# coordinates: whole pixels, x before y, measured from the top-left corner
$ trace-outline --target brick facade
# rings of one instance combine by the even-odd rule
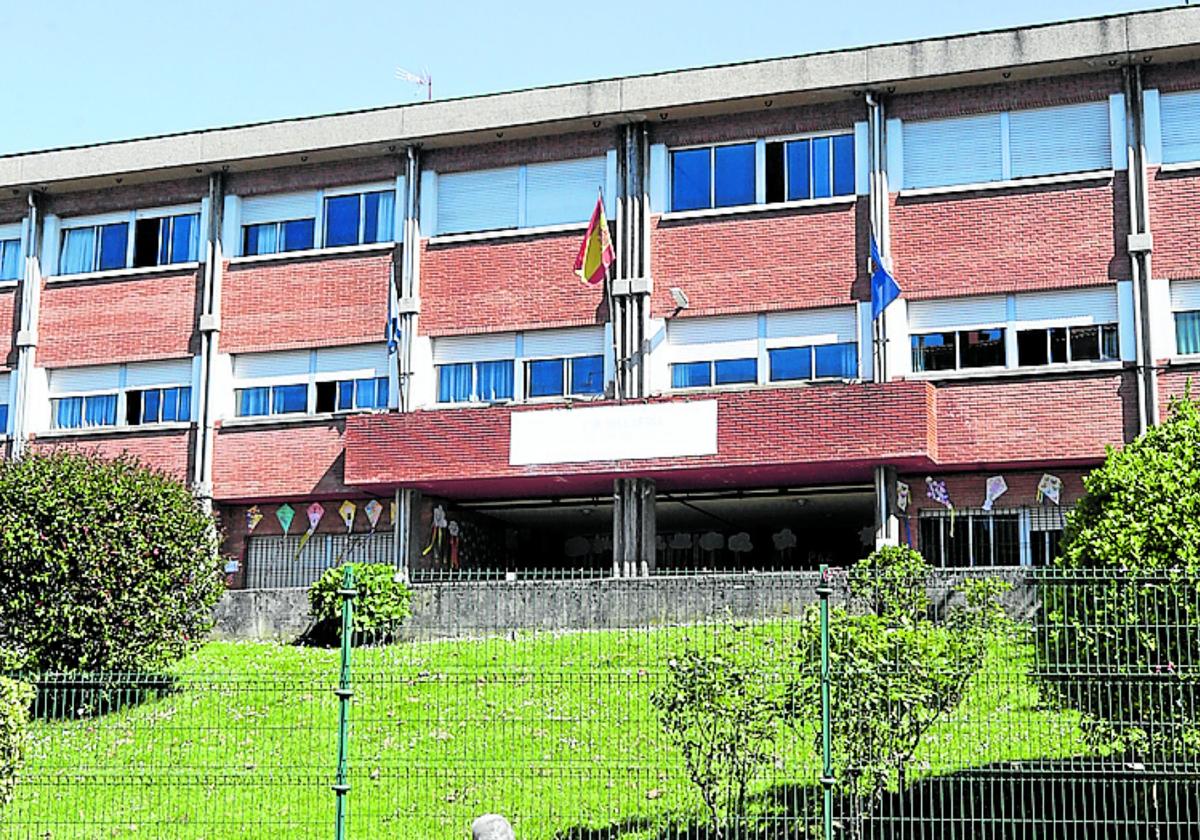
[[[65,448],[94,453],[103,458],[115,458],[121,456],[133,457],[145,465],[156,468],[181,481],[188,482],[191,474],[192,430],[171,429],[135,430],[78,437],[46,437],[36,440],[33,445],[34,449],[43,451]]]
[[[285,500],[298,497],[330,498],[350,492],[343,480],[344,460],[344,420],[257,425],[233,425],[222,427],[216,435],[213,478],[216,498],[225,501],[250,500]]]

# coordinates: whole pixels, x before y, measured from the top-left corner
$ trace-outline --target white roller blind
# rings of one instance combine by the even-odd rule
[[[1200,92],[1163,93],[1160,98],[1160,111],[1162,146],[1162,158],[1164,163],[1176,163],[1200,160]]]
[[[670,321],[667,328],[667,339],[672,348],[671,357],[674,361],[694,361],[712,359],[746,358],[757,355],[757,315],[733,316],[705,317]]]
[[[120,374],[118,364],[53,370],[49,374],[49,388],[51,395],[56,396],[74,393],[105,391],[116,391],[119,387]]]
[[[9,399],[9,392],[11,381],[11,374],[5,373],[0,373],[0,404],[7,404]],[[0,433],[3,433],[3,429],[0,427]]]
[[[1108,101],[1102,101],[1011,112],[1009,119],[1009,133],[1011,173],[1013,178],[1104,169],[1112,167]]]
[[[450,336],[433,339],[433,356],[435,364],[511,359],[515,358],[515,335],[511,333],[463,336]]]
[[[588,221],[594,208],[599,191],[606,181],[607,166],[605,156],[585,159],[528,165],[526,169],[526,226],[536,226]]]
[[[14,224],[8,224],[0,225],[0,240],[21,239],[22,227],[19,222]]]
[[[1172,280],[1170,287],[1171,307],[1173,311],[1187,311],[1200,310],[1200,280]]]
[[[316,372],[320,374],[337,373],[353,374],[358,378],[384,376],[388,375],[388,362],[386,344],[371,344],[344,347],[322,348],[317,350]]]
[[[233,364],[234,378],[239,381],[259,379],[276,379],[284,377],[306,376],[309,371],[309,350],[304,350],[242,354],[234,357]]]
[[[1076,322],[1101,324],[1118,322],[1117,290],[1115,285],[1100,287],[1017,294],[1016,299],[1016,319],[1022,322],[1068,320]]]
[[[604,354],[605,347],[603,327],[583,327],[579,328],[533,331],[524,333],[523,357],[537,358]]]
[[[980,326],[998,326],[1007,322],[1007,304],[1005,296],[999,295],[908,302],[909,331],[914,333]]]
[[[770,313],[766,316],[767,322],[766,334],[769,341],[776,343],[783,340],[804,343],[819,341],[830,343],[843,343],[857,341],[856,311],[854,307],[832,308],[791,312]]]
[[[984,115],[925,121],[904,122],[902,128],[904,188],[916,188],[1000,180],[1003,176],[1001,136],[1001,118],[999,113]]]
[[[190,385],[192,380],[192,360],[186,359],[133,363],[128,364],[126,372],[126,386],[130,388]]]
[[[313,191],[252,197],[243,200],[240,220],[243,225],[311,218],[315,218],[317,214],[317,194]]]
[[[519,167],[439,175],[437,179],[437,233],[446,234],[518,227],[519,221]]]

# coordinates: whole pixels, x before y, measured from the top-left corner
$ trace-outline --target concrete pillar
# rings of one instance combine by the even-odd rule
[[[16,344],[17,348],[16,389],[13,411],[13,432],[10,452],[13,459],[21,458],[26,448],[30,433],[29,425],[31,384],[38,340],[38,316],[42,280],[40,259],[42,250],[43,216],[40,196],[31,192],[28,196],[28,215],[23,229],[24,239],[24,269],[20,289],[20,307]]]
[[[656,555],[656,483],[649,479],[627,478],[614,480],[613,539],[614,577],[630,577],[647,576],[654,571]]]
[[[874,480],[876,501],[875,509],[876,549],[885,545],[899,545],[900,524],[896,514],[895,506],[897,478],[895,469],[881,465],[875,468]]]
[[[201,269],[203,276],[201,309],[198,326],[201,338],[199,386],[197,396],[197,425],[193,447],[193,491],[208,510],[212,508],[213,486],[212,482],[216,412],[214,408],[216,397],[215,357],[218,352],[220,328],[220,299],[223,270],[223,236],[225,193],[224,174],[215,173],[210,176],[208,196],[208,221]]]
[[[617,256],[614,276],[610,283],[609,303],[613,328],[615,364],[615,394],[618,400],[646,396],[649,382],[646,327],[652,288],[649,276],[649,201],[647,172],[649,153],[649,142],[645,124],[638,123],[622,127],[617,157],[618,185],[616,252]]]

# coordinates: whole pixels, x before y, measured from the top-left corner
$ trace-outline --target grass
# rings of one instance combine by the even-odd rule
[[[674,747],[664,736],[649,698],[672,654],[688,645],[725,647],[731,633],[758,633],[783,649],[798,636],[795,620],[738,628],[722,625],[561,634],[529,634],[465,641],[433,641],[354,650],[354,696],[350,726],[351,791],[349,798],[350,838],[463,838],[473,817],[492,810],[513,818],[522,840],[608,836],[585,831],[610,827],[623,840],[658,838],[667,827],[695,824],[703,811]],[[337,651],[265,644],[211,643],[175,668],[175,692],[98,718],[38,722],[18,792],[0,827],[6,837],[64,840],[79,838],[325,838],[332,834],[337,743]],[[1066,757],[1084,751],[1075,717],[1041,708],[1036,687],[1026,678],[1029,650],[1016,644],[996,645],[955,718],[935,726],[916,757],[917,775],[939,775],[998,761]],[[773,764],[756,782],[757,793],[786,790],[817,798],[813,726],[783,736]],[[782,664],[765,676],[786,680]]]

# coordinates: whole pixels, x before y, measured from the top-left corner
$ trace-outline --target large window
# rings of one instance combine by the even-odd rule
[[[677,389],[752,383],[757,382],[757,358],[740,358],[680,363],[671,365],[672,387]]]
[[[20,279],[22,275],[21,262],[21,238],[4,238],[0,235],[0,281],[10,281]]]
[[[199,226],[199,214],[181,214],[174,216],[140,219],[135,224],[134,260],[133,265],[137,267],[176,264],[196,261],[198,252]]]
[[[72,274],[121,269],[127,267],[129,225],[126,221],[107,224],[64,229],[59,270],[60,274]]]
[[[1017,335],[1018,361],[1019,366],[1039,366],[1051,364],[1065,364],[1084,361],[1111,361],[1120,359],[1118,328],[1115,324],[1050,327],[1018,330]]]
[[[126,395],[126,422],[130,425],[134,425],[167,422],[179,422],[191,420],[191,386],[180,387],[154,388],[128,391]]]
[[[556,397],[568,394],[581,396],[602,394],[604,389],[603,357],[599,354],[585,357],[541,359],[526,362],[526,396],[530,398]]]
[[[162,266],[196,261],[199,247],[199,215],[193,211],[171,215],[143,215],[136,211],[124,220],[90,224],[72,220],[65,221],[60,246],[58,270],[60,274],[77,274],[137,267]]]
[[[1160,109],[1162,147],[1162,162],[1168,164],[1190,162],[1200,160],[1200,91],[1187,91],[1161,94]]]
[[[326,247],[347,246],[392,241],[394,234],[394,209],[395,191],[376,191],[325,197],[324,218],[324,238]]]
[[[989,328],[931,333],[911,336],[913,372],[941,371],[978,368],[1001,367],[1005,366],[1005,328]]]
[[[932,565],[944,567],[991,566],[1015,566],[1021,564],[1021,518],[1018,512],[968,510],[957,511],[952,525],[949,512],[922,510],[919,517],[920,551]]]
[[[110,426],[137,426],[153,424],[187,422],[191,420],[191,388],[192,366],[189,359],[56,369],[48,372],[51,403],[51,427],[57,429],[81,429]]]
[[[314,219],[298,219],[285,221],[253,224],[244,226],[242,255],[263,255],[310,249],[314,246],[315,223]]]
[[[853,194],[855,187],[855,168],[854,139],[852,134],[833,135],[766,143],[766,202],[771,203],[803,200]]]
[[[389,401],[388,357],[384,345],[355,345],[351,346],[237,355],[234,360],[235,410],[238,417],[262,417],[275,415],[326,414],[344,411],[386,409]]]
[[[438,403],[475,402],[487,402],[512,400],[514,391],[514,360],[490,360],[477,362],[457,363],[438,366]]]
[[[770,381],[792,381],[828,378],[853,379],[858,377],[857,345],[853,343],[834,344],[796,347],[776,348],[768,350]]]

